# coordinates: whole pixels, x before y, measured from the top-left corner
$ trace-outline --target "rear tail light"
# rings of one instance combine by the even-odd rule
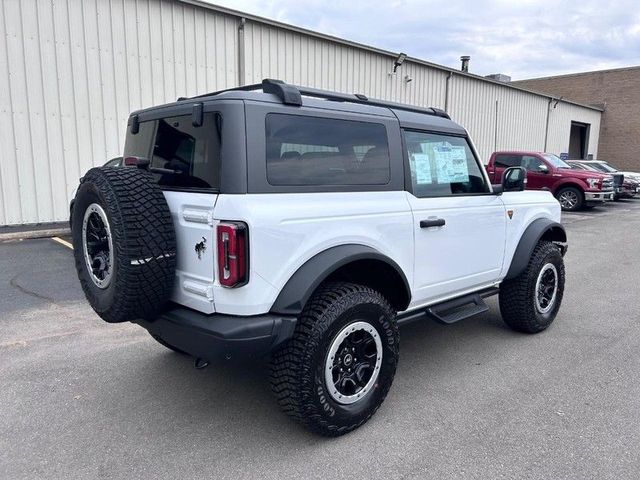
[[[237,222],[222,222],[217,225],[217,246],[218,268],[218,278],[221,285],[230,288],[242,286],[248,282],[248,229],[245,223]]]

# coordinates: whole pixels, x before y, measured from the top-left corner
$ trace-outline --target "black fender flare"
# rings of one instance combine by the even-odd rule
[[[348,244],[329,248],[317,254],[305,262],[289,279],[280,292],[272,307],[270,312],[285,315],[297,315],[301,313],[306,303],[318,286],[334,272],[349,263],[361,260],[374,260],[383,262],[394,269],[403,281],[407,296],[411,299],[411,291],[409,283],[400,266],[390,258],[369,246],[357,244]]]
[[[563,244],[567,242],[566,232],[563,226],[559,223],[546,218],[540,218],[533,221],[525,230],[517,246],[505,279],[511,279],[516,277],[525,270],[536,246],[541,239],[546,239]],[[566,253],[566,246],[561,246],[562,254]]]

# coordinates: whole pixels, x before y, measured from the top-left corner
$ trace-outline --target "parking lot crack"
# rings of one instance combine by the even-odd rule
[[[24,287],[17,282],[17,280],[20,274],[13,276],[10,281],[10,285],[25,294],[56,305],[56,301],[53,298],[43,295],[31,290]]]

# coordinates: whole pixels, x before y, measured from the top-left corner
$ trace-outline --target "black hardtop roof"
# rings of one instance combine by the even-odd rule
[[[442,110],[430,107],[421,107],[379,100],[371,99],[361,94],[347,94],[291,85],[278,80],[265,79],[262,83],[228,89],[204,94],[193,97],[181,97],[175,102],[134,111],[129,118],[140,116],[145,117],[150,113],[159,113],[158,110],[172,110],[179,106],[181,110],[190,105],[206,104],[222,100],[249,100],[273,103],[281,103],[294,106],[305,106],[389,117],[397,117],[401,125],[406,128],[439,131],[456,134],[466,134],[465,129],[451,120],[448,114]]]

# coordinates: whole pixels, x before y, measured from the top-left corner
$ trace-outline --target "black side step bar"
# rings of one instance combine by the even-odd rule
[[[488,311],[488,307],[480,295],[476,294],[472,294],[435,305],[427,309],[427,314],[437,321],[446,324],[451,324],[456,322]]]
[[[498,293],[499,288],[492,288],[482,291],[469,294],[430,306],[422,310],[405,314],[399,314],[397,318],[398,324],[401,325],[417,320],[425,316],[444,324],[451,324],[488,311],[489,309],[483,299]]]

